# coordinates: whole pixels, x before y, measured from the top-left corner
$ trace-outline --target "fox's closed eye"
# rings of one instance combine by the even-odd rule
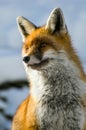
[[[27,48],[24,50],[28,51],[29,47],[25,47]]]
[[[46,43],[44,42],[45,43],[41,43],[40,48],[42,48],[46,47]]]

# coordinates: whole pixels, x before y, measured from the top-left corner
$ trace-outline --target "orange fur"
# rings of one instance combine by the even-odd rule
[[[19,129],[20,130],[39,130],[36,120],[35,110],[36,106],[34,99],[30,96],[26,98],[19,107],[14,117],[14,123],[12,126],[12,129],[15,130]],[[16,125],[16,129],[14,129],[14,124]]]

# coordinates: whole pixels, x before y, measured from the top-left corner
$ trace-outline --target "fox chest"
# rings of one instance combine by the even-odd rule
[[[75,76],[71,74],[71,75],[67,72],[65,72],[65,68],[62,72],[62,68],[60,72],[60,69],[58,72],[54,71],[54,75],[50,73],[52,72],[51,70],[46,73],[43,73],[43,76],[40,76],[40,74],[35,72],[35,74],[34,72],[35,78],[30,78],[33,79],[31,93],[33,96],[37,101],[36,114],[38,125],[39,126],[41,130],[74,130],[79,130],[81,129],[81,125],[83,121],[83,113],[80,100],[81,97],[80,96],[79,84],[77,81],[76,77],[73,77]]]
[[[80,126],[80,125],[82,113],[81,106],[80,108],[78,97],[79,99],[78,95],[77,95],[73,93],[66,92],[66,90],[64,91],[61,87],[61,90],[58,89],[58,87],[54,86],[55,87],[54,90],[51,86],[51,88],[47,88],[45,92],[41,97],[38,104],[36,112],[38,121],[39,123],[39,127],[40,125],[41,130],[60,130],[58,129],[63,130],[63,129],[65,130],[69,130],[73,129],[78,130],[75,128]],[[63,94],[62,90],[63,91],[65,92]],[[69,89],[68,91],[70,91]]]
[[[54,79],[51,80],[50,78],[48,81],[48,85],[46,81],[44,85],[45,86],[42,86],[37,89],[34,92],[35,95],[38,100],[37,108],[36,109],[36,113],[38,124],[41,129],[42,130],[64,130],[70,130],[74,129],[77,130],[76,128],[80,129],[80,122],[82,122],[82,110],[80,104],[79,97],[80,99],[79,91],[77,87],[77,84],[69,79],[69,81],[65,81],[69,78],[67,77],[66,76],[64,81],[62,78],[61,82],[59,79],[55,81]],[[40,81],[39,79],[38,83]],[[36,92],[37,90],[37,94]],[[77,89],[74,89],[75,88]]]

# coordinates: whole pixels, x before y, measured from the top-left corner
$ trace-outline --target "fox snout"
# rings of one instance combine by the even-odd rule
[[[41,58],[36,55],[29,55],[31,56],[28,55],[23,57],[23,62],[28,65],[40,64],[39,63],[41,62]]]
[[[29,56],[25,56],[23,59],[24,62],[27,63],[29,62],[30,58]]]
[[[36,52],[35,50],[33,54],[27,54],[23,56],[23,62],[26,64],[31,65],[40,63],[42,59],[42,53],[41,55],[40,51],[36,50]]]

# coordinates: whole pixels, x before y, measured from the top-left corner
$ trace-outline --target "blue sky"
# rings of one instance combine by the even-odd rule
[[[86,27],[86,0],[47,0],[34,0],[36,1],[28,0],[0,0],[0,39],[0,57],[3,55],[9,55],[13,53],[16,55],[21,53],[21,49],[22,45],[21,37],[18,31],[16,21],[16,17],[19,16],[23,16],[27,18],[34,23],[39,26],[45,24],[48,17],[53,8],[58,7],[60,7],[62,10],[64,14],[66,23],[68,27],[70,34],[72,38],[73,44],[82,61],[84,66],[86,66]]]

